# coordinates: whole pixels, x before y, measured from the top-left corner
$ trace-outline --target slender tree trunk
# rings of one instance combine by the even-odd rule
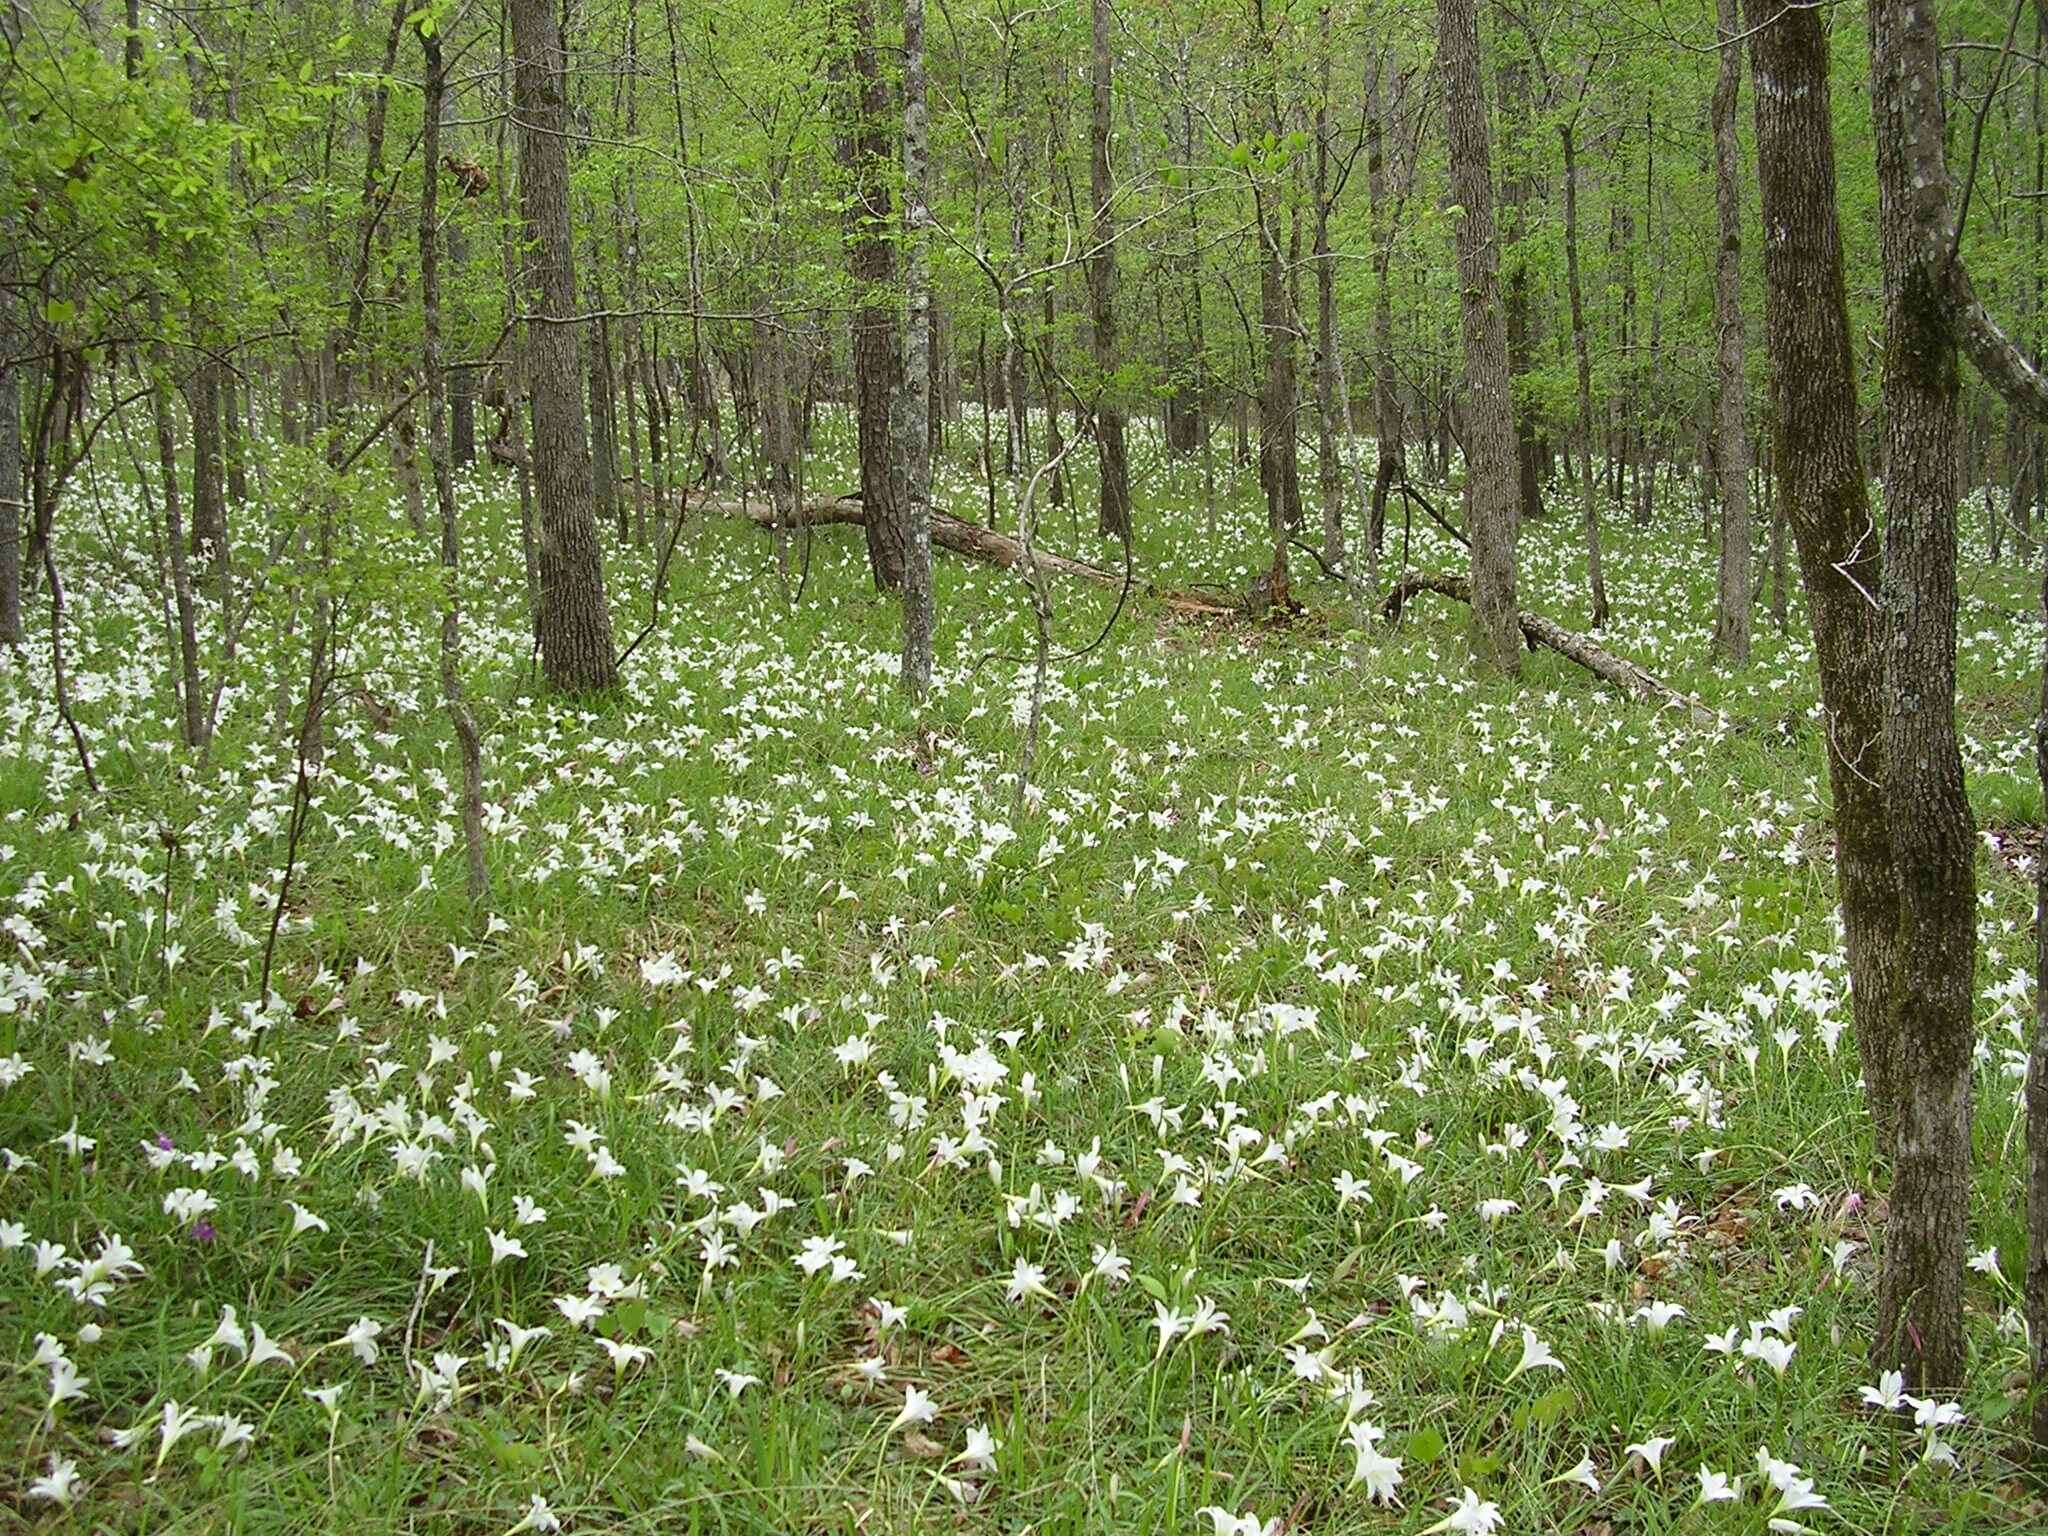
[[[1597,429],[1593,413],[1589,335],[1584,305],[1579,255],[1577,186],[1576,111],[1560,125],[1564,184],[1564,230],[1568,296],[1576,372],[1581,510],[1588,578],[1590,627],[1598,631],[1609,621],[1609,605],[1602,566],[1597,491],[1592,459],[1593,440]]]
[[[1661,352],[1664,279],[1663,251],[1657,237],[1655,190],[1655,141],[1654,108],[1645,102],[1644,227],[1645,279],[1649,295],[1650,314],[1648,346],[1641,398],[1638,403],[1638,439],[1635,522],[1638,527],[1648,527],[1654,519],[1658,473],[1669,447],[1665,440],[1664,393],[1661,369]]]
[[[212,565],[216,577],[225,570],[228,554],[221,424],[221,364],[210,358],[203,359],[189,377],[185,393],[192,438],[192,512],[190,533],[192,553]]]
[[[222,382],[223,445],[226,495],[229,502],[238,508],[246,503],[249,495],[247,471],[246,412],[250,399],[246,386],[240,384],[233,370],[223,370]]]
[[[445,74],[438,32],[422,32],[426,94],[423,128],[423,179],[418,232],[422,326],[422,363],[426,383],[428,453],[439,519],[441,580],[440,671],[444,705],[456,734],[462,773],[461,815],[464,834],[467,888],[472,904],[480,903],[487,893],[488,877],[482,803],[480,738],[462,689],[459,584],[458,573],[460,546],[447,420],[447,383],[441,355],[441,336],[437,184],[438,140],[445,89]]]
[[[170,363],[161,344],[152,344],[147,365],[151,374],[150,404],[163,494],[164,535],[171,575],[178,631],[180,731],[186,746],[197,748],[204,744],[204,698],[200,666],[195,596],[188,555],[171,398],[165,379]],[[158,307],[152,294],[152,307]]]
[[[1837,206],[1826,36],[1818,12],[1793,0],[1747,0],[1762,216],[1778,493],[1796,543],[1818,661],[1837,849],[1836,870],[1852,990],[1853,1017],[1880,1158],[1893,1146],[1900,1072],[1893,1026],[1900,901],[1885,794],[1883,618],[1872,596],[1883,589],[1883,561],[1859,453],[1856,391]]]
[[[455,468],[467,468],[475,462],[477,453],[476,430],[476,370],[455,369],[449,377],[450,445],[452,463]],[[468,242],[462,226],[463,215],[458,211],[449,218],[446,227],[446,259],[460,289],[468,258]],[[458,334],[458,347],[463,338]]]
[[[1467,530],[1471,545],[1473,658],[1478,667],[1519,678],[1522,646],[1516,590],[1516,540],[1518,465],[1499,286],[1488,131],[1475,0],[1438,0],[1439,60],[1444,82],[1446,127],[1453,196],[1462,211],[1455,238],[1461,297],[1465,382],[1465,440],[1469,502]]]
[[[1511,58],[1501,71],[1502,172],[1500,194],[1502,244],[1508,248],[1505,316],[1511,385],[1533,371],[1528,260],[1520,249],[1532,190],[1525,143],[1528,115],[1527,66],[1518,58]],[[1518,519],[1527,522],[1543,515],[1541,488],[1543,452],[1535,412],[1525,399],[1516,396],[1513,413],[1517,455]]]
[[[537,535],[531,467],[523,423],[526,372],[523,358],[516,354],[494,371],[503,402],[497,435],[510,442],[519,504],[519,537],[527,617],[537,645],[539,636],[540,588]],[[501,117],[495,136],[498,228],[502,231],[500,258],[505,325],[509,333],[529,296],[521,290],[523,274],[520,258],[520,232],[511,208],[507,145],[508,127],[514,115],[514,65],[508,17],[500,10],[500,51],[503,62],[499,74]]]
[[[2024,1281],[2024,1313],[2030,1340],[2033,1399],[2030,1427],[2035,1475],[2048,1472],[2048,856],[2036,853],[2035,974],[2036,992],[2033,1027],[2023,1098],[2026,1129],[2026,1205],[2028,1244]],[[2041,660],[2041,691],[2035,729],[2035,767],[2048,805],[2048,627],[2044,627]],[[2048,544],[2043,544],[2040,595],[2042,619],[2048,623]]]
[[[1183,417],[1191,431],[1190,448],[1200,452],[1203,487],[1205,536],[1213,539],[1216,527],[1216,487],[1213,430],[1214,414],[1207,353],[1202,283],[1202,233],[1199,206],[1190,198],[1186,207],[1187,232],[1182,301],[1188,334],[1192,399],[1183,407]],[[1181,164],[1191,167],[1195,164],[1197,137],[1192,78],[1192,45],[1185,41],[1180,45],[1172,80],[1179,94],[1178,112],[1168,112],[1169,125],[1177,118],[1179,131],[1175,148]]]
[[[425,533],[425,506],[418,451],[419,444],[418,413],[414,404],[408,401],[399,412],[389,432],[390,453],[410,526],[415,533]],[[394,387],[405,388],[405,380],[401,377]]]
[[[12,286],[16,250],[11,222],[0,221],[0,644],[19,646],[23,640],[21,541],[26,520],[22,430],[21,369],[14,361],[20,350],[17,303]]]
[[[996,372],[991,379],[986,361],[980,364],[984,377],[984,419],[997,391],[1006,416],[1004,473],[1013,479],[1028,473],[1031,457],[1027,343],[1021,327],[1011,326],[1004,331]],[[1021,194],[1021,172],[1012,179],[1012,158],[1021,154],[1021,138],[1011,141],[1004,160],[1005,189],[1010,191],[1010,236],[1015,265],[1021,267],[1028,238],[1028,199]],[[986,346],[986,328],[976,342],[978,354]],[[1010,297],[1006,289],[998,301],[1007,309]],[[994,486],[994,467],[988,465],[988,484]],[[976,178],[981,176],[981,161],[976,159]],[[994,504],[990,507],[990,524],[995,524]]]
[[[1313,199],[1315,206],[1314,241],[1317,305],[1318,341],[1315,376],[1318,416],[1318,477],[1322,516],[1323,558],[1333,567],[1341,567],[1345,555],[1342,474],[1338,444],[1340,430],[1349,433],[1348,408],[1340,416],[1338,354],[1340,342],[1335,293],[1335,260],[1330,239],[1330,222],[1336,195],[1332,180],[1329,106],[1331,91],[1330,9],[1326,2],[1319,9],[1319,90],[1315,126],[1316,147]]]
[[[619,497],[615,410],[612,388],[610,322],[601,313],[607,308],[603,286],[594,279],[591,287],[592,303],[601,316],[594,325],[582,328],[587,369],[593,465],[593,518],[600,526],[612,524],[622,545],[630,534],[626,507]],[[591,243],[592,271],[601,270],[601,247],[594,237]]]
[[[637,313],[640,307],[637,254],[638,220],[634,173],[629,171],[621,203],[626,215],[619,232],[619,252],[628,318],[624,321],[618,395],[623,400],[625,420],[626,466],[630,479],[632,538],[636,546],[644,547],[648,540],[649,488],[643,466],[637,383],[641,365],[642,323]],[[628,76],[633,75],[632,14],[629,10]],[[628,139],[638,133],[629,108],[633,93],[628,91]]]
[[[1716,356],[1715,451],[1719,482],[1720,538],[1715,649],[1737,665],[1748,663],[1750,653],[1751,543],[1747,493],[1749,458],[1745,421],[1745,340],[1741,296],[1741,172],[1737,119],[1741,72],[1739,0],[1717,0],[1717,22],[1721,40],[1717,77],[1711,107],[1716,176],[1717,246],[1715,292]]]
[[[175,441],[169,348],[163,340],[164,324],[162,296],[152,287],[147,298],[150,336],[144,361],[159,472],[163,481],[164,539],[171,573],[178,632],[180,729],[184,744],[195,749],[204,745],[205,720],[199,659],[195,601],[189,564]],[[139,0],[127,0],[127,36],[124,48],[125,77],[132,82],[139,78],[143,64],[143,37]],[[51,530],[39,514],[37,547],[49,558]],[[61,609],[61,594],[53,589],[52,603]],[[153,255],[158,244],[153,233],[148,244]],[[53,373],[47,388],[55,390],[59,385]],[[53,636],[58,632],[56,613],[53,609]]]
[[[545,676],[552,687],[572,694],[608,690],[617,682],[616,658],[594,513],[592,461],[579,391],[575,285],[566,146],[568,119],[562,76],[563,52],[552,0],[507,0],[516,62],[513,98],[519,121],[520,206],[529,252],[525,288],[541,318],[527,327],[526,357],[534,433],[530,452],[539,521],[537,632]]]
[[[906,540],[903,585],[902,685],[913,700],[922,701],[930,687],[933,662],[934,601],[931,544],[931,355],[932,303],[929,243],[930,228],[924,0],[905,0],[904,153],[904,227],[907,298],[902,416],[898,453],[904,467]]]
[[[1129,540],[1132,531],[1124,416],[1110,378],[1119,366],[1115,305],[1116,280],[1115,227],[1110,162],[1112,70],[1109,0],[1092,0],[1091,79],[1091,185],[1093,216],[1090,233],[1091,251],[1087,266],[1091,301],[1091,329],[1098,380],[1093,406],[1100,470],[1099,535]]]
[[[1369,73],[1366,124],[1367,185],[1375,278],[1372,375],[1376,470],[1369,511],[1367,535],[1375,562],[1383,550],[1388,500],[1394,486],[1405,477],[1405,424],[1395,368],[1391,274],[1394,233],[1394,213],[1385,153],[1385,107],[1381,83],[1386,58],[1375,58]]]
[[[2025,1320],[2031,1345],[2032,1408],[2030,1426],[2035,1478],[2048,1477],[2048,857],[2037,855],[2035,875],[2035,1008],[2023,1102],[2026,1130],[2027,1223],[2028,1243],[2023,1286]],[[2043,295],[2040,273],[2044,244],[2044,194],[2048,194],[2048,126],[2044,126],[2041,58],[2048,57],[2048,10],[2037,10],[2036,61],[2032,69],[2031,97],[2034,161],[2031,243],[2033,266],[2029,290],[2033,360],[2038,368]],[[2035,768],[2048,806],[2048,540],[2041,551],[2040,600],[2044,624],[2039,705],[2035,727]],[[2043,435],[2038,421],[2027,420],[2025,443],[2031,503],[2042,499],[2044,467]]]
[[[1046,427],[1045,463],[1051,465],[1046,497],[1052,506],[1064,505],[1068,496],[1063,462],[1065,453],[1060,424],[1061,389],[1054,359],[1057,317],[1056,267],[1060,226],[1054,200],[1048,186],[1044,233],[1044,272],[1040,285],[1042,339],[1040,348],[1041,386],[1045,401]],[[1048,181],[1058,172],[1058,122],[1052,127],[1055,136],[1048,153]]]

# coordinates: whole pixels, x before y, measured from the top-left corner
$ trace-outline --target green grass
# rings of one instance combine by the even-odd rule
[[[1677,489],[1655,529],[1610,528],[1611,645],[1726,711],[1726,730],[1688,731],[1539,653],[1518,688],[1467,675],[1461,613],[1425,598],[1400,630],[1361,629],[1352,597],[1322,582],[1293,630],[1189,628],[1138,599],[1105,645],[1057,668],[1028,806],[1015,810],[1028,609],[1016,578],[940,558],[939,686],[920,720],[895,692],[896,608],[869,587],[854,530],[818,533],[802,603],[788,605],[765,534],[722,520],[685,529],[662,622],[611,701],[554,705],[531,675],[508,486],[466,485],[468,682],[486,733],[493,922],[467,907],[423,549],[370,488],[342,629],[348,675],[278,951],[275,1007],[255,998],[292,787],[275,692],[303,676],[305,624],[251,623],[219,743],[203,766],[174,749],[161,613],[82,538],[62,551],[80,605],[71,663],[107,796],[84,794],[36,651],[0,662],[0,896],[9,918],[0,1047],[35,1070],[0,1093],[0,1213],[26,1240],[0,1257],[11,1346],[0,1520],[42,1529],[507,1532],[540,1494],[570,1529],[631,1531],[1207,1531],[1209,1505],[1321,1532],[1427,1529],[1466,1486],[1501,1506],[1504,1531],[1762,1531],[1758,1448],[1800,1465],[1832,1507],[1798,1517],[1817,1531],[2039,1528],[2043,1508],[2014,1482],[2014,1287],[1972,1274],[1973,1379],[1952,1471],[1920,1466],[1914,1432],[1858,1407],[1872,1302],[1870,1157],[1834,931],[1809,645],[1763,621],[1750,668],[1708,667],[1713,562]],[[2040,638],[2025,573],[1971,570],[1960,633],[1970,787],[1986,826],[2039,822],[2030,737]],[[2023,1248],[2011,1030],[2029,1011],[2031,893],[1986,855],[1976,1248],[2018,1276]],[[1139,448],[1140,565],[1164,585],[1240,585],[1261,557],[1249,474],[1207,533],[1196,474]],[[1526,530],[1523,602],[1582,626],[1581,555],[1565,516]],[[145,1268],[89,1309],[34,1273],[39,1240],[90,1253],[119,1232]],[[1331,1382],[1349,1380],[1403,1471],[1395,1508],[1365,1498]],[[1791,1305],[1787,1369],[1702,1352],[1702,1339]],[[166,1401],[251,1425],[253,1441],[218,1450],[219,1428],[111,1447],[105,1431],[160,1420]],[[231,1304],[292,1357],[248,1368],[223,1344],[203,1376],[188,1360]],[[607,574],[623,632],[644,621],[651,556],[610,548]],[[46,1421],[36,1334],[59,1339],[91,1385]],[[1095,635],[1112,595],[1057,586],[1061,648]],[[1154,1316],[1206,1297],[1228,1328],[1159,1347]],[[839,1283],[795,1266],[806,1238],[833,1236],[862,1273]],[[68,1510],[26,1498],[54,1452],[83,1479]],[[587,1331],[557,1310],[606,1264],[607,1312]],[[150,1166],[158,1136],[182,1154],[254,1155],[258,1170]],[[178,1187],[211,1194],[210,1241],[163,1208]],[[706,1219],[740,1206],[728,1264],[705,1269]],[[1740,1501],[1699,1506],[1699,1466],[1744,1478]],[[497,1319],[553,1329],[507,1365]],[[1514,1377],[1526,1324],[1563,1362]],[[1018,1261],[1041,1267],[1049,1298],[1005,1299]],[[1624,1320],[1653,1299],[1686,1309],[1661,1335]],[[936,1402],[934,1421],[892,1432],[909,1386]],[[1047,541],[1110,560],[1056,509]],[[342,1338],[365,1315],[383,1326],[368,1366]],[[451,1394],[421,1388],[438,1355],[465,1357]],[[106,517],[147,547],[136,507],[111,489]],[[990,1469],[957,1460],[976,1426],[1000,1443]],[[970,509],[981,493],[953,462],[942,497]],[[565,1138],[581,1125],[602,1139],[610,1177]],[[1624,1446],[1674,1436],[1657,1476]],[[491,1229],[520,1238],[528,1256],[492,1264]],[[1416,530],[1417,563],[1451,562],[1440,535]],[[1113,1242],[1131,1279],[1088,1277]],[[1556,1479],[1589,1454],[1601,1491]],[[617,1372],[598,1337],[649,1352]],[[546,1207],[545,1223],[515,1227],[515,1196]],[[1591,1175],[1608,1193],[1577,1223]]]

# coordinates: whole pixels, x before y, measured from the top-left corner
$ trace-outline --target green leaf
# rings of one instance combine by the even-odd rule
[[[1446,1449],[1446,1440],[1437,1429],[1425,1427],[1410,1434],[1405,1452],[1408,1458],[1419,1463],[1430,1463],[1443,1455]]]

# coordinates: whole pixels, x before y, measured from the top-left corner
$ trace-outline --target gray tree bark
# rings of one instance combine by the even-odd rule
[[[1874,0],[1870,9],[1872,102],[1877,154],[1885,324],[1883,380],[1885,779],[1901,901],[1891,1025],[1899,1048],[1899,1099],[1889,1214],[1882,1251],[1873,1368],[1900,1370],[1916,1390],[1954,1391],[1964,1380],[1963,1281],[1968,1238],[1976,940],[1974,834],[1955,728],[1956,572],[1960,377],[1954,313],[1941,292],[1950,247],[1939,46],[1928,0]]]
[[[1892,1146],[1899,1066],[1892,1027],[1899,901],[1884,783],[1884,631],[1873,595],[1883,588],[1883,559],[1859,452],[1857,402],[1837,206],[1827,47],[1819,13],[1796,0],[1747,0],[1766,276],[1766,331],[1770,354],[1778,493],[1798,554],[1818,660],[1837,845],[1836,871],[1852,987],[1853,1020],[1880,1157]]]
[[[1438,0],[1439,64],[1444,82],[1446,127],[1453,194],[1460,209],[1455,240],[1461,297],[1465,382],[1466,447],[1472,582],[1472,651],[1476,666],[1518,678],[1522,664],[1516,589],[1516,533],[1519,472],[1500,293],[1487,116],[1474,0]]]
[[[1533,194],[1525,140],[1529,120],[1527,66],[1520,57],[1511,57],[1500,72],[1502,149],[1500,237],[1504,245],[1517,246],[1526,232],[1527,208]],[[1529,267],[1526,255],[1516,249],[1509,253],[1505,293],[1505,314],[1511,395],[1514,383],[1533,369]],[[1518,398],[1512,407],[1517,456],[1518,519],[1525,521],[1541,518],[1543,511],[1541,484],[1545,455],[1534,410]]]
[[[592,460],[579,383],[574,264],[570,219],[562,45],[552,0],[507,0],[516,62],[513,103],[519,130],[519,202],[529,252],[524,289],[539,318],[526,327],[526,375],[531,401],[532,439],[530,454],[539,527],[537,632],[544,674],[551,687],[574,694],[608,690],[617,682],[616,658],[594,514]]]
[[[898,334],[899,306],[893,287],[894,263],[887,164],[889,157],[889,95],[875,46],[872,0],[844,0],[834,19],[842,31],[834,50],[834,69],[842,89],[840,159],[854,186],[845,217],[844,236],[855,292],[852,337],[862,498],[871,513],[865,525],[871,573],[878,591],[901,588],[907,540],[892,463],[894,398],[901,385]]]
[[[931,540],[931,457],[932,402],[931,381],[932,289],[929,243],[932,219],[929,204],[924,0],[905,0],[904,155],[907,308],[901,418],[897,451],[904,468],[906,538],[903,581],[902,684],[913,700],[922,701],[929,689],[933,664],[934,603]]]

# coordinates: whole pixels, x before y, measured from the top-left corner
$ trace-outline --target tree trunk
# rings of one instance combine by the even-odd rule
[[[1093,413],[1100,468],[1099,534],[1128,541],[1132,532],[1124,415],[1111,379],[1119,364],[1115,308],[1116,271],[1115,226],[1109,152],[1112,80],[1109,0],[1092,0],[1091,79],[1091,187],[1093,215],[1090,237],[1092,248],[1087,266],[1091,301],[1091,327],[1097,378]]]
[[[1488,133],[1475,0],[1438,0],[1439,59],[1444,81],[1446,126],[1453,195],[1463,214],[1456,221],[1456,251],[1461,297],[1466,403],[1466,448],[1472,580],[1472,650],[1476,666],[1518,678],[1522,662],[1516,591],[1516,537],[1518,465],[1499,288]]]
[[[1873,1370],[1899,1369],[1915,1391],[1953,1393],[1964,1381],[1963,1280],[1969,1225],[1975,958],[1975,840],[1955,728],[1957,481],[1959,374],[1956,329],[1941,292],[1948,220],[1938,43],[1926,0],[1874,0],[1870,10],[1873,119],[1876,136],[1885,319],[1883,397],[1885,742],[1882,760],[1899,894],[1896,982],[1891,999],[1891,1029],[1897,1041],[1897,1118],[1890,1211],[1883,1243]]]
[[[1042,340],[1040,352],[1042,391],[1045,403],[1045,457],[1041,462],[1052,465],[1047,495],[1051,505],[1064,505],[1067,499],[1067,485],[1063,461],[1065,452],[1060,425],[1061,390],[1054,360],[1057,315],[1056,268],[1059,245],[1059,220],[1049,187],[1046,200],[1044,273],[1040,285]],[[1048,154],[1048,177],[1052,176],[1057,165],[1056,145]]]
[[[423,181],[418,230],[422,326],[422,363],[426,383],[428,454],[439,517],[441,594],[440,673],[444,703],[456,734],[462,772],[461,816],[464,834],[467,888],[472,904],[480,903],[487,893],[488,877],[483,819],[480,738],[462,689],[458,567],[460,546],[447,419],[447,383],[441,355],[437,181],[438,143],[446,76],[438,32],[422,32],[426,96],[423,124]]]
[[[1892,1018],[1899,898],[1884,791],[1883,623],[1872,596],[1882,589],[1882,558],[1858,448],[1857,402],[1839,226],[1826,41],[1819,13],[1795,0],[1747,0],[1762,216],[1778,493],[1796,543],[1817,655],[1837,849],[1836,868],[1859,1052],[1881,1158],[1892,1146],[1899,1071]]]
[[[1772,579],[1770,614],[1773,625],[1782,638],[1788,631],[1790,606],[1789,595],[1790,570],[1787,508],[1781,493],[1771,498],[1771,531],[1769,549]],[[1770,461],[1765,483],[1775,485],[1777,480],[1775,451],[1767,438],[1763,447]]]
[[[1393,486],[1405,476],[1405,424],[1395,368],[1391,290],[1391,265],[1394,235],[1394,213],[1385,156],[1385,108],[1381,79],[1387,60],[1376,58],[1369,73],[1366,119],[1367,186],[1375,273],[1372,375],[1376,468],[1366,533],[1376,560],[1383,548],[1388,498]]]
[[[620,543],[624,545],[630,534],[626,507],[619,494],[616,425],[613,393],[609,320],[601,316],[594,324],[581,327],[587,372],[593,467],[593,520],[599,525],[614,525]],[[592,302],[600,313],[607,308],[603,288],[593,281]],[[593,238],[591,252],[593,270],[601,268],[601,248]]]
[[[855,293],[852,344],[862,500],[871,512],[865,523],[871,574],[877,590],[894,591],[902,586],[908,541],[892,463],[893,400],[900,385],[897,296],[893,288],[894,265],[889,177],[889,93],[875,44],[872,0],[843,0],[843,24],[849,32],[839,43],[850,55],[848,64],[834,63],[844,86],[840,156],[855,188],[845,216],[845,240]]]
[[[1593,440],[1596,430],[1592,403],[1590,349],[1579,261],[1576,139],[1576,114],[1560,124],[1564,183],[1564,231],[1569,306],[1575,358],[1580,462],[1579,484],[1588,581],[1591,628],[1600,629],[1607,623],[1610,613],[1602,566],[1597,491],[1592,459]]]
[[[1326,3],[1320,10],[1319,97],[1315,120],[1314,227],[1318,338],[1315,378],[1318,418],[1318,479],[1322,518],[1323,559],[1332,567],[1342,567],[1344,552],[1342,474],[1338,446],[1338,431],[1348,428],[1348,411],[1339,415],[1337,351],[1340,344],[1335,293],[1335,263],[1329,228],[1337,192],[1332,183],[1329,108],[1331,89],[1330,11]]]
[[[1747,490],[1749,459],[1745,422],[1745,340],[1741,298],[1741,172],[1737,117],[1741,72],[1739,0],[1717,0],[1717,20],[1721,43],[1711,110],[1715,158],[1718,241],[1715,286],[1716,363],[1715,448],[1719,482],[1720,540],[1714,649],[1737,665],[1746,664],[1750,656],[1751,546]]]
[[[924,0],[905,0],[904,146],[907,315],[898,455],[904,465],[906,541],[903,586],[902,686],[914,701],[922,701],[929,689],[933,665],[934,604],[931,547],[931,348],[932,314],[929,189]]]
[[[185,393],[192,438],[192,484],[190,537],[192,553],[212,566],[217,577],[225,568],[228,556],[224,472],[221,444],[221,365],[209,357],[201,361],[190,376]]]
[[[2035,974],[2036,992],[2032,1038],[2023,1096],[2026,1128],[2026,1208],[2028,1243],[2024,1280],[2024,1314],[2030,1339],[2033,1398],[2030,1427],[2036,1476],[2048,1470],[2048,1366],[2048,852],[2036,852]],[[2035,767],[2048,805],[2048,628],[2044,628],[2041,658],[2041,691],[2035,729]],[[2048,622],[2048,547],[2043,548],[2040,594],[2042,618]]]
[[[453,370],[448,379],[452,465],[457,468],[467,468],[475,462],[477,453],[476,426],[476,371],[468,368]],[[467,240],[461,225],[462,215],[458,211],[449,220],[446,227],[446,260],[461,285],[468,256]]]
[[[519,127],[520,211],[529,250],[524,287],[540,320],[527,326],[526,357],[533,437],[530,454],[539,524],[537,632],[545,678],[557,690],[580,693],[611,689],[617,682],[616,658],[594,513],[592,460],[580,396],[577,337],[570,319],[576,311],[566,143],[568,119],[562,81],[563,53],[552,0],[507,0],[516,61],[514,91]]]
[[[1523,142],[1528,120],[1527,67],[1519,58],[1511,58],[1501,71],[1502,176],[1500,193],[1502,246],[1508,247],[1505,318],[1511,387],[1533,369],[1528,261],[1517,247],[1526,232],[1527,207],[1531,197],[1530,177],[1526,164],[1528,149]],[[1525,401],[1516,398],[1513,411],[1517,458],[1518,518],[1527,522],[1543,515],[1541,488],[1543,451],[1534,411]]]
[[[16,330],[18,310],[12,284],[15,250],[12,227],[0,222],[0,644],[19,646],[23,639],[21,545],[25,506],[20,369],[14,360],[20,350]]]
[[[1668,447],[1664,440],[1663,381],[1661,371],[1661,351],[1664,284],[1662,251],[1655,245],[1657,230],[1654,172],[1656,144],[1653,107],[1645,101],[1644,224],[1645,279],[1649,292],[1650,311],[1649,336],[1643,391],[1637,405],[1638,439],[1635,524],[1647,528],[1654,519],[1658,473]]]
[[[418,454],[418,414],[413,402],[407,402],[399,411],[388,432],[390,455],[411,529],[418,535],[425,532],[425,506]]]
[[[247,473],[246,414],[251,397],[232,370],[224,370],[222,380],[223,441],[226,495],[230,503],[238,507],[246,503],[249,495]]]

